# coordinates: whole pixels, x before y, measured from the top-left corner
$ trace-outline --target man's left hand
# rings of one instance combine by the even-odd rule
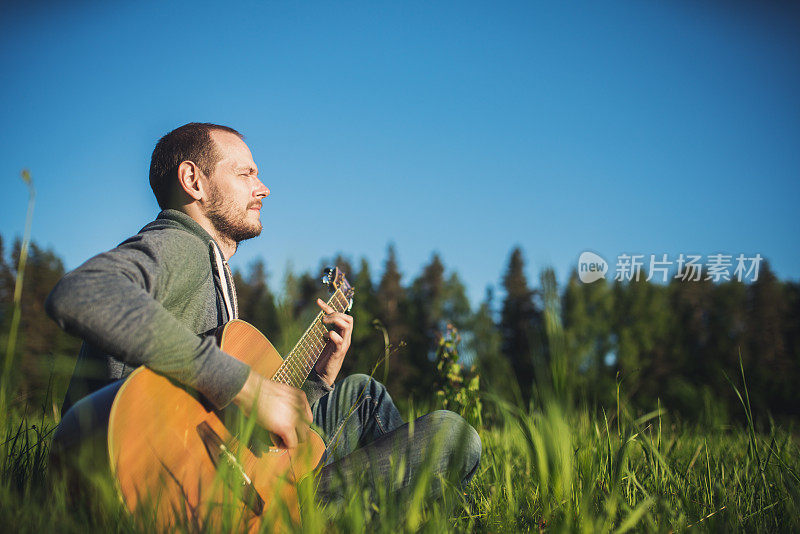
[[[321,299],[317,299],[317,303],[324,313],[322,322],[332,327],[326,335],[328,342],[315,366],[315,370],[325,383],[332,386],[340,370],[347,351],[350,345],[353,327],[353,317],[344,313],[336,312]]]

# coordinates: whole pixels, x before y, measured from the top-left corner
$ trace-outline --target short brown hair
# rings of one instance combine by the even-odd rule
[[[152,154],[149,177],[150,185],[161,209],[166,209],[170,203],[179,165],[185,161],[193,161],[203,173],[209,176],[220,157],[210,133],[215,130],[225,131],[243,138],[242,134],[230,127],[209,123],[189,123],[175,129],[162,137],[156,145]]]

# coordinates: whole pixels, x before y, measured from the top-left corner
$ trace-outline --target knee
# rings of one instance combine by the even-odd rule
[[[480,461],[482,449],[482,445],[480,437],[476,430],[462,417],[454,412],[447,410],[438,410],[429,414],[438,430],[446,437],[448,444],[448,452],[451,456],[450,461],[452,465],[457,466],[463,483],[468,482],[476,471]]]

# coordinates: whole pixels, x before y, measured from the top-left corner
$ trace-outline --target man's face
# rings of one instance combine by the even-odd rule
[[[262,204],[262,199],[269,195],[269,191],[257,177],[258,170],[247,145],[236,135],[228,132],[216,130],[210,133],[221,157],[208,180],[208,199],[206,215],[221,235],[238,242],[258,236],[261,232],[260,211]]]

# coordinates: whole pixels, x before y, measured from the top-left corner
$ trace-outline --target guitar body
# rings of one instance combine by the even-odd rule
[[[269,530],[280,530],[286,527],[287,511],[291,522],[298,524],[300,519],[296,485],[302,477],[312,472],[323,457],[325,446],[320,436],[312,431],[307,441],[292,449],[281,449],[260,444],[237,443],[237,436],[224,424],[222,415],[181,385],[142,366],[130,375],[117,393],[112,405],[108,425],[108,448],[111,470],[115,477],[125,505],[132,511],[142,504],[155,504],[157,525],[165,529],[181,520],[213,531],[222,526],[225,517],[238,519],[241,523],[227,526],[239,530],[256,531],[266,521]],[[273,377],[284,361],[267,339],[256,328],[241,320],[234,320],[221,327],[218,336],[223,351],[246,363],[261,376]],[[238,488],[233,490],[219,475],[219,470],[239,473],[239,478],[228,476]]]

